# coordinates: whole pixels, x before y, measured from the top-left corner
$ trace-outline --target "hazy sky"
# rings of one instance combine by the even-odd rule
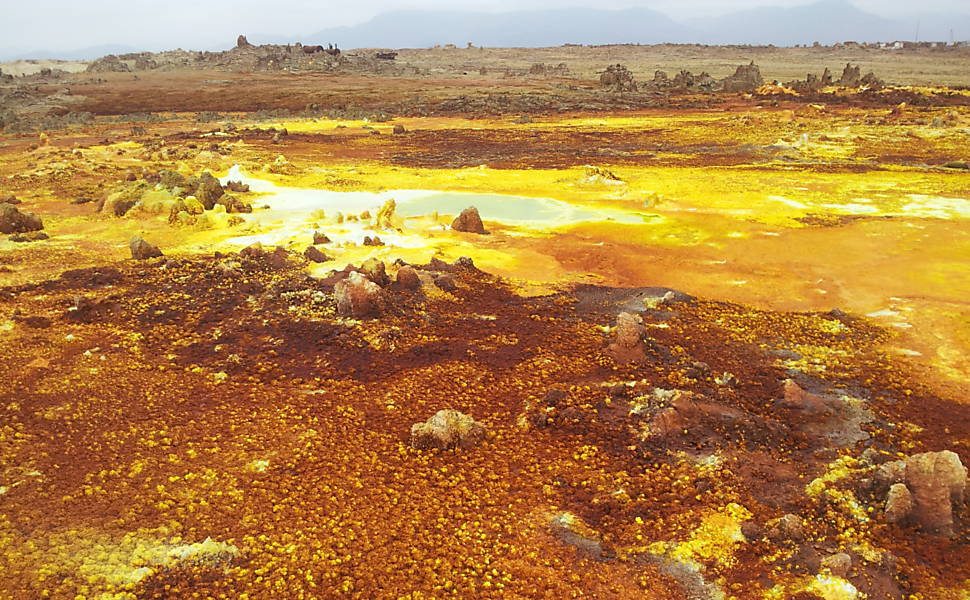
[[[0,13],[0,51],[67,50],[109,44],[123,44],[141,49],[182,48],[205,49],[230,46],[238,33],[246,33],[256,42],[261,35],[281,34],[296,41],[300,35],[335,26],[359,23],[381,12],[404,9],[514,10],[587,5],[601,8],[648,7],[662,11],[676,18],[716,14],[763,5],[789,6],[810,3],[805,0],[600,0],[594,3],[584,0],[463,0],[460,4],[449,0],[58,0],[28,2],[21,0],[4,0],[5,5]],[[885,16],[909,14],[916,10],[923,12],[970,12],[969,0],[923,0],[918,3],[900,0],[852,0],[859,8]]]

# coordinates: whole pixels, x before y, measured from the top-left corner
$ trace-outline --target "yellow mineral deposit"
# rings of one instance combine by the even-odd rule
[[[146,58],[101,58],[89,71],[0,79],[0,102],[28,102],[0,122],[0,470],[0,600],[364,599],[588,598],[598,600],[965,600],[970,580],[965,479],[970,433],[970,190],[967,167],[968,90],[914,86],[932,77],[965,85],[963,49],[837,50],[892,68],[905,86],[807,89],[787,76],[818,65],[825,48],[690,48],[693,64],[716,72],[740,52],[771,58],[771,77],[743,92],[604,90],[592,78],[617,56],[635,57],[638,76],[688,51],[636,46],[401,50],[395,59],[305,46],[252,46],[243,38],[228,53],[199,53],[194,67],[148,68]],[[411,440],[411,428],[448,409],[473,418],[482,435],[444,450]],[[560,53],[577,62],[573,75],[542,78],[530,72]],[[442,423],[428,439],[461,437]],[[923,529],[932,518],[953,532]]]

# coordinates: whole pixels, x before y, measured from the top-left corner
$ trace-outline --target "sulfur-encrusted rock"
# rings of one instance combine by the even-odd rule
[[[326,244],[331,242],[330,238],[325,234],[318,231],[315,231],[313,235],[313,244],[316,245],[322,244]]]
[[[132,259],[139,260],[143,260],[162,256],[163,255],[159,248],[149,243],[139,236],[134,236],[129,243],[129,247]]]
[[[354,271],[335,285],[334,292],[337,303],[337,314],[344,316],[349,316],[357,318],[374,317],[380,314],[384,306],[384,300],[381,288],[361,273]]]
[[[451,228],[456,231],[480,234],[487,234],[477,208],[472,206],[463,210],[452,222]]]
[[[361,266],[360,270],[373,282],[382,287],[389,284],[390,280],[386,272],[386,266],[384,262],[374,257],[365,261]]]
[[[442,450],[459,447],[463,449],[468,449],[478,444],[484,439],[485,431],[484,426],[468,415],[452,409],[445,409],[439,411],[423,423],[416,423],[411,427],[410,436],[410,445],[417,449],[427,449],[436,448]]]

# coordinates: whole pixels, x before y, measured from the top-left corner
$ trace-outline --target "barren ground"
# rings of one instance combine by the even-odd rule
[[[422,76],[191,71],[77,74],[28,82],[34,114],[91,112],[77,123],[61,116],[52,130],[0,132],[0,194],[12,193],[43,220],[48,240],[0,245],[0,598],[512,598],[963,599],[970,586],[966,498],[955,502],[956,532],[949,538],[885,519],[879,465],[921,452],[951,450],[970,465],[970,276],[969,94],[951,88],[969,85],[966,54],[806,49],[621,48],[404,50],[397,59],[424,71]],[[753,59],[767,79],[789,80],[853,61],[900,85],[876,92],[830,90],[808,97],[729,94],[668,95],[601,91],[593,75],[608,63],[625,62],[641,80],[683,67],[723,77]],[[419,266],[420,289],[386,285],[386,309],[376,318],[350,318],[336,313],[334,272],[378,258],[393,276],[404,262]],[[251,191],[233,193],[254,211],[229,215],[218,209],[179,217],[177,192],[154,184],[165,170],[243,180]],[[408,428],[446,407],[463,411],[486,426],[486,440],[470,450],[416,450],[408,444]],[[624,310],[644,319],[643,354],[629,363],[609,347]],[[453,231],[451,206],[478,205],[489,235]],[[822,413],[780,403],[789,378],[821,400]],[[539,62],[569,64],[568,79],[503,75]],[[131,261],[127,242],[135,234],[161,247],[165,257]],[[302,257],[316,230],[333,238],[320,265]],[[794,513],[804,532],[787,538],[770,533],[777,518]],[[140,193],[140,204],[121,217],[110,213],[119,193]],[[398,203],[394,225],[373,222],[378,208],[393,197]],[[838,573],[821,560],[843,551],[852,567]],[[385,246],[362,246],[363,234],[382,236]],[[433,283],[445,273],[456,280],[454,290]],[[268,252],[237,253],[257,240]]]

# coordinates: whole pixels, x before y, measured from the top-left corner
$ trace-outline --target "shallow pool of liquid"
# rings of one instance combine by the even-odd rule
[[[583,222],[606,221],[634,224],[650,223],[662,219],[659,215],[631,212],[603,207],[581,207],[555,199],[480,193],[450,192],[419,190],[400,190],[381,192],[341,192],[326,190],[282,187],[247,175],[235,165],[221,181],[241,181],[249,185],[252,191],[267,194],[258,201],[270,207],[261,220],[308,214],[322,210],[328,217],[340,212],[346,214],[357,214],[366,210],[374,212],[389,199],[394,198],[399,216],[407,218],[435,214],[456,215],[469,206],[477,208],[483,220],[519,226],[540,225],[547,228]]]

